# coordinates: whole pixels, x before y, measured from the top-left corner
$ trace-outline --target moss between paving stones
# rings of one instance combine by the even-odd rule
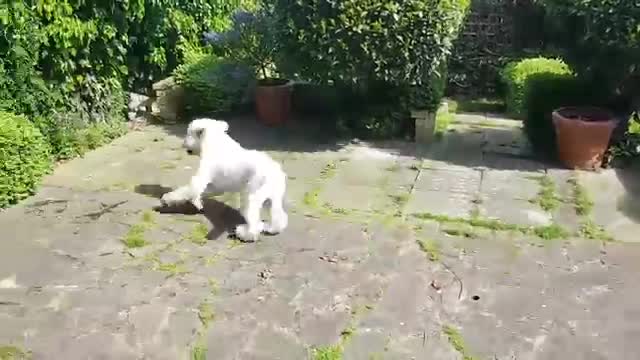
[[[566,181],[572,186],[572,190],[573,202],[576,213],[581,216],[587,216],[591,214],[594,204],[589,195],[586,189],[579,183],[578,179],[574,177]]]
[[[463,360],[476,360],[476,358],[470,354],[469,350],[468,350],[464,340],[458,330],[448,325],[444,325],[442,329],[443,333],[447,336],[448,341],[453,348],[462,355]]]
[[[187,240],[197,245],[203,246],[207,244],[208,239],[207,238],[209,231],[208,227],[202,223],[197,223],[191,231],[186,237]]]
[[[145,231],[152,227],[155,223],[154,213],[147,211],[142,214],[142,220],[138,223],[131,226],[127,233],[122,240],[123,244],[128,248],[140,248],[145,246],[150,243],[145,237]]]
[[[441,257],[441,251],[440,244],[433,240],[429,239],[421,239],[416,241],[420,248],[427,256],[430,261],[439,261]]]
[[[581,217],[580,227],[578,230],[578,235],[591,240],[599,240],[609,242],[616,240],[608,234],[604,228],[598,225],[592,220],[591,215],[594,206],[594,202],[589,195],[587,190],[579,183],[578,178],[574,176],[566,181],[572,186],[572,203],[577,215]]]
[[[201,325],[200,329],[197,330],[195,339],[190,349],[190,354],[191,360],[206,360],[207,349],[206,338],[210,325],[215,319],[215,312],[211,303],[213,296],[217,295],[218,289],[217,281],[214,279],[209,279],[210,295],[201,302],[198,307],[198,315]]]
[[[478,218],[457,218],[427,213],[418,213],[416,214],[411,214],[416,218],[426,220],[432,220],[441,223],[466,224],[475,227],[483,228],[496,231],[513,231],[525,234],[533,234],[544,240],[564,239],[570,236],[569,232],[568,232],[558,224],[553,224],[544,226],[530,227],[505,223],[498,220]],[[458,234],[450,234],[453,235],[460,235]]]
[[[0,345],[0,360],[28,360],[32,359],[31,353],[24,350],[16,346],[12,345]]]
[[[363,314],[373,309],[373,305],[365,305],[363,306],[355,306],[351,313],[351,318],[348,326],[341,332],[339,341],[337,344],[321,347],[313,347],[311,350],[313,360],[339,360],[343,359],[344,347],[349,340],[356,334],[356,323]]]
[[[476,216],[469,218],[457,218],[427,213],[411,214],[415,218],[425,220],[432,220],[441,223],[466,225],[497,231],[513,231],[525,234],[532,234],[544,240],[564,239],[570,236],[569,232],[557,224],[553,224],[545,226],[530,227],[505,223],[499,220],[487,219]],[[372,220],[377,219],[385,223],[391,222],[392,224],[398,221],[403,221],[399,215],[398,209],[394,209],[394,213],[388,214],[384,214],[373,212],[359,211],[351,209],[337,209],[332,207],[330,203],[319,204],[321,201],[319,194],[321,187],[319,184],[315,189],[304,194],[303,202],[315,215],[329,217],[341,220],[354,221],[358,221],[369,224]],[[463,236],[473,238],[477,237],[473,231],[453,228],[445,229],[451,236]],[[397,201],[397,207],[402,206],[403,201],[409,197],[398,196]],[[557,200],[554,191],[545,190],[545,194],[552,197]],[[326,173],[334,172],[335,167],[328,165]],[[541,180],[545,185],[547,189],[553,189],[546,180]],[[395,195],[389,195],[393,198]]]
[[[536,198],[532,199],[531,201],[547,212],[551,212],[558,208],[560,204],[560,199],[556,193],[555,188],[555,184],[552,179],[548,176],[544,175],[544,176],[531,177],[531,179],[536,181],[539,183],[540,189]]]

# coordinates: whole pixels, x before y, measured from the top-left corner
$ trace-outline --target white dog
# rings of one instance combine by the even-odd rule
[[[288,217],[284,209],[284,198],[286,187],[286,175],[279,164],[264,152],[245,149],[227,134],[229,126],[225,121],[203,118],[194,120],[189,124],[183,146],[189,154],[195,154],[200,156],[199,168],[188,184],[162,196],[161,201],[164,206],[189,201],[199,210],[203,209],[202,194],[209,185],[217,192],[247,192],[243,212],[247,225],[237,225],[236,236],[245,241],[256,241],[261,233],[277,234],[284,230],[288,223]],[[261,220],[261,208],[269,199],[271,220],[269,224],[264,224]]]

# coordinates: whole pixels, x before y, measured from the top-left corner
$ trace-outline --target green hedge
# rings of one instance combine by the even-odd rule
[[[620,0],[595,1],[590,0],[546,0],[538,2],[545,8],[547,16],[546,29],[549,33],[550,45],[563,50],[563,57],[579,75],[596,84],[598,90],[607,92],[609,96],[635,97],[639,94],[627,94],[619,92],[626,82],[636,81],[633,77],[638,75],[638,65],[640,63],[640,8],[638,1]]]
[[[16,203],[34,193],[42,177],[51,169],[52,163],[49,146],[44,137],[32,123],[24,117],[6,112],[0,112],[0,209]]]
[[[373,0],[369,1],[353,0],[336,1],[330,0],[275,0],[275,11],[283,54],[280,58],[279,68],[286,74],[315,83],[334,86],[339,96],[358,106],[347,105],[340,121],[363,136],[387,137],[411,132],[408,113],[412,108],[436,110],[440,102],[446,74],[438,74],[446,65],[446,61],[470,4],[470,0]],[[432,86],[435,79],[443,85]]]
[[[502,80],[506,86],[506,103],[507,111],[513,116],[521,118],[526,114],[528,110],[525,103],[525,95],[530,78],[535,75],[548,75],[552,78],[554,75],[565,76],[572,76],[572,70],[562,60],[539,57],[534,58],[530,58],[508,63],[501,73]]]

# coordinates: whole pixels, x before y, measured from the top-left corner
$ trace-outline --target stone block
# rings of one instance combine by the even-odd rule
[[[418,143],[428,144],[433,142],[435,135],[435,122],[436,114],[435,112],[421,111],[415,111],[410,115],[414,118],[415,124],[415,141]]]
[[[182,112],[184,105],[183,100],[184,92],[182,88],[175,84],[171,78],[168,78],[157,83],[153,86],[155,93],[155,97],[151,105],[151,111],[152,115],[168,121],[177,121],[182,116]]]

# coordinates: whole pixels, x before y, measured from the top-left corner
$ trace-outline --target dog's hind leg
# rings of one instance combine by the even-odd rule
[[[269,224],[265,226],[264,231],[269,234],[277,234],[283,231],[288,225],[288,216],[284,209],[284,200],[286,188],[286,175],[283,174],[283,178],[273,190],[271,197],[269,198],[271,203],[270,214],[271,219]]]
[[[271,199],[271,206],[270,213],[271,219],[270,223],[266,225],[264,231],[269,234],[275,235],[283,231],[287,227],[288,223],[288,216],[284,209],[283,203],[285,199],[281,198],[279,199]]]
[[[236,236],[242,240],[247,241],[256,241],[261,233],[264,229],[264,224],[260,218],[262,206],[268,197],[264,188],[260,188],[254,193],[249,193],[247,196],[245,207],[243,214],[245,218],[246,224],[238,225],[236,228]]]

